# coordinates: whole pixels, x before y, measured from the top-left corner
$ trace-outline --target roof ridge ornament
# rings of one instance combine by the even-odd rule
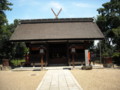
[[[58,19],[58,16],[62,10],[62,7],[57,14],[56,14],[52,8],[51,9],[52,11],[55,16],[55,19]]]

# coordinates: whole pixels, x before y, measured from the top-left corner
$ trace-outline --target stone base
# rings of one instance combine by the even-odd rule
[[[1,72],[2,70],[6,71],[7,70],[11,70],[11,67],[9,66],[4,66],[0,67]]]
[[[103,64],[104,67],[109,68],[113,67],[113,64],[111,63],[107,63],[109,64]]]
[[[82,66],[82,68],[80,69],[85,70],[91,70],[92,68],[92,66]]]

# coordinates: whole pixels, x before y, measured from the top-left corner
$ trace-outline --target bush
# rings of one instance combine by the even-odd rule
[[[17,59],[19,60],[15,59],[17,60],[11,60],[10,62],[15,66],[20,66],[22,62],[26,62],[25,61],[24,59]]]
[[[118,65],[120,65],[120,52],[117,52],[113,53],[113,57],[112,55],[114,63]]]

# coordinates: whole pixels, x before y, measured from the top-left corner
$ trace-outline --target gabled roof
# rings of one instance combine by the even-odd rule
[[[21,20],[21,24],[17,26],[16,30],[15,30],[10,39],[12,41],[28,41],[33,40],[31,41],[42,40],[76,40],[93,39],[103,39],[104,37],[102,33],[98,27],[95,22],[94,23],[92,18],[66,18],[64,19],[41,19],[25,20]]]

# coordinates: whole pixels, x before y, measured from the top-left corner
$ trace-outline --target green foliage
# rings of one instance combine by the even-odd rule
[[[115,64],[120,65],[120,52],[114,52],[112,56]]]
[[[26,47],[25,43],[22,43],[18,42],[20,43],[15,42],[11,42],[9,41],[10,37],[14,31],[19,22],[18,20],[15,20],[13,24],[7,25],[6,26],[2,33],[2,36],[0,42],[0,59],[5,58],[11,59],[18,58],[20,59],[24,57],[25,53],[29,52],[28,51]]]
[[[116,52],[114,53],[113,53],[112,57],[120,57],[120,52]]]
[[[7,21],[5,13],[6,10],[11,10],[10,6],[13,4],[7,1],[9,0],[0,0],[0,30],[2,30],[2,24],[3,26],[6,22],[7,24]]]
[[[17,66],[21,65],[22,62],[26,62],[25,61],[24,59],[17,59],[19,60],[16,59],[14,60],[9,61],[15,66]]]
[[[7,1],[9,0],[0,0],[0,10],[10,10],[12,9],[8,6],[11,6],[13,4]]]
[[[119,27],[115,29],[112,29],[114,36],[114,38],[113,43],[116,44],[116,49],[120,50],[120,27]]]
[[[4,29],[2,35],[2,36],[1,40],[2,38],[0,48],[0,57],[3,58],[10,58],[8,59],[19,58],[20,59],[24,57],[25,53],[27,52],[26,49],[27,49],[25,43],[10,42],[10,40],[9,42],[10,37],[19,23],[19,21],[18,20],[14,20],[14,23],[9,25],[6,25],[5,31]]]
[[[24,55],[28,52],[26,47],[25,43],[22,43],[18,42],[20,43],[15,43],[14,58],[19,58],[19,59],[24,57]]]
[[[1,30],[3,26],[1,25],[4,25],[7,21],[5,14],[2,12],[0,12],[0,28]]]
[[[18,20],[14,20],[14,23],[9,25],[7,22],[7,19],[5,13],[6,10],[11,10],[10,6],[13,4],[7,1],[9,0],[0,0],[0,60],[2,60],[4,58],[10,59],[17,58],[23,58],[25,53],[26,53],[26,47],[24,43],[13,43],[9,41],[10,38],[15,29],[19,23],[19,22]]]
[[[120,50],[120,0],[110,0],[112,1],[102,4],[102,8],[97,9],[97,10],[99,14],[97,18],[97,21],[96,22],[103,33],[105,37],[105,38],[101,43],[102,50],[102,54],[103,56],[107,56],[111,57],[114,52]]]
[[[13,5],[7,1],[9,0],[0,0],[0,59],[7,56],[8,58],[10,56],[10,52],[11,48],[10,49],[11,45],[8,41],[10,36],[11,36],[11,32],[7,29],[7,19],[5,13],[6,10],[11,10],[11,8],[9,6]]]

